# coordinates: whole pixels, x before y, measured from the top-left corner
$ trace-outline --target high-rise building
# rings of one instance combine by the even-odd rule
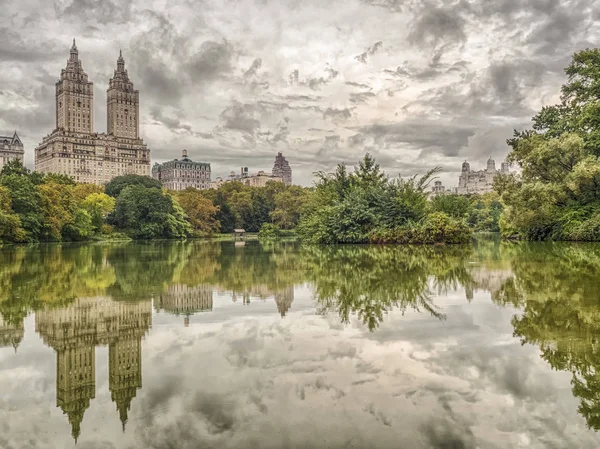
[[[108,133],[94,133],[94,97],[93,84],[84,70],[74,39],[66,68],[61,71],[60,79],[56,84],[56,127],[35,150],[35,169],[40,172],[65,174],[82,183],[105,184],[116,176],[128,174],[150,175],[150,151],[139,136],[139,91],[135,90],[133,84],[129,79],[122,53],[117,60],[117,67],[109,83],[107,94],[107,115]]]
[[[160,164],[156,162],[152,168],[152,177],[160,181],[165,188],[178,191],[183,190],[190,187],[198,189],[205,189],[210,187],[211,179],[211,168],[209,163],[192,161],[188,156],[187,150],[183,150],[181,160],[176,159]]]
[[[292,171],[290,166],[288,162],[280,151],[276,156],[272,172],[273,176],[282,178],[284,185],[292,185]]]
[[[4,165],[13,160],[18,160],[23,161],[24,153],[24,148],[22,143],[15,130],[13,137],[9,136],[0,136],[0,171]]]

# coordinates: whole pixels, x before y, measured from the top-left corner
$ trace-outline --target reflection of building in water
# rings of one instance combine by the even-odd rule
[[[294,299],[294,290],[293,286],[290,286],[281,291],[275,294],[275,301],[277,305],[278,311],[283,318],[291,307],[292,303]]]
[[[184,323],[188,325],[190,316],[196,313],[206,311],[211,311],[213,306],[213,289],[211,285],[204,284],[192,287],[182,284],[173,284],[168,287],[166,292],[160,295],[155,306],[157,310],[163,310],[168,313],[185,316]]]
[[[16,351],[24,336],[24,328],[23,321],[17,324],[10,323],[4,320],[1,314],[0,317],[0,347],[12,346]]]
[[[294,290],[293,286],[289,286],[281,290],[274,290],[265,285],[255,285],[243,291],[232,291],[232,299],[235,303],[240,295],[244,305],[250,303],[250,301],[253,297],[263,299],[274,298],[277,305],[277,309],[283,318],[291,307],[294,297]]]
[[[479,266],[481,267],[473,267],[470,272],[473,284],[465,287],[467,299],[471,300],[475,290],[483,290],[491,293],[492,299],[496,299],[496,297],[508,279],[514,277],[513,271],[506,269],[491,269]]]
[[[142,385],[141,339],[151,326],[152,314],[150,301],[134,303],[118,302],[106,297],[80,298],[66,308],[52,309],[37,312],[35,317],[36,329],[45,343],[53,348],[57,354],[57,404],[68,417],[74,439],[78,438],[84,413],[95,396],[95,345],[109,345],[109,388],[124,428],[132,399],[136,396],[136,392]]]

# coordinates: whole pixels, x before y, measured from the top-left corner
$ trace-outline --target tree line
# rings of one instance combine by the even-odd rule
[[[136,239],[185,238],[232,232],[234,228],[243,228],[248,232],[258,232],[265,222],[282,230],[292,229],[297,226],[301,210],[310,190],[297,186],[286,186],[282,183],[271,182],[265,187],[248,187],[239,182],[228,183],[218,189],[201,191],[191,188],[179,192],[165,190],[159,181],[146,176],[130,175],[116,177],[104,186],[76,183],[70,176],[32,172],[17,161],[11,161],[0,170],[0,242],[18,243],[48,241],[74,241],[126,237]]]
[[[77,183],[67,175],[45,174],[30,171],[17,161],[9,162],[0,172],[0,242],[18,243],[48,241],[73,241],[127,238],[138,239],[173,239],[208,236],[218,233],[230,233],[236,228],[242,228],[249,232],[258,232],[265,237],[277,237],[282,231],[295,230],[308,243],[428,243],[439,242],[458,243],[468,241],[472,231],[497,231],[502,205],[493,194],[472,197],[446,196],[428,200],[427,186],[435,170],[420,179],[389,181],[368,153],[353,173],[347,173],[345,165],[340,165],[334,175],[319,173],[315,187],[286,186],[282,183],[270,182],[264,187],[250,187],[238,182],[229,182],[217,189],[199,190],[192,188],[177,192],[163,189],[159,181],[146,176],[130,175],[116,177],[104,186]]]

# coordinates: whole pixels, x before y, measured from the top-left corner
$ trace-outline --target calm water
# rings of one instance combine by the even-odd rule
[[[508,244],[482,239],[470,247],[362,247],[302,248],[295,244],[176,242],[78,245],[52,245],[0,249],[0,445],[1,449],[74,447],[106,449],[113,448],[588,448],[600,447],[600,313],[600,245],[590,244]]]

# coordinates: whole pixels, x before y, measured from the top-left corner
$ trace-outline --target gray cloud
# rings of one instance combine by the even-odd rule
[[[323,113],[323,117],[331,119],[334,122],[341,122],[346,121],[352,117],[352,113],[350,109],[346,108],[347,109],[338,109],[329,107]]]
[[[383,43],[382,41],[379,41],[369,47],[362,53],[354,58],[356,60],[363,63],[366,63],[369,56],[373,55],[382,47]]]
[[[233,103],[224,110],[220,115],[224,127],[231,130],[240,131],[251,134],[260,128],[261,124],[258,118],[258,112],[256,106],[251,104],[243,104],[237,101],[233,101]]]
[[[262,65],[262,61],[261,58],[256,58],[248,69],[244,73],[244,77],[247,78],[255,76],[257,73],[258,69],[260,69]]]
[[[350,102],[354,104],[358,104],[367,103],[368,101],[377,96],[372,92],[359,92],[357,93],[350,93]]]
[[[346,81],[345,84],[350,86],[365,89],[371,89],[371,85],[370,87],[368,84],[353,82]]]
[[[466,21],[453,7],[438,7],[424,6],[423,12],[414,23],[408,37],[409,41],[414,45],[427,45],[435,48],[454,43],[463,43],[466,39],[465,29]]]
[[[232,62],[235,53],[232,45],[224,39],[222,42],[205,41],[201,45],[199,50],[190,59],[184,68],[186,75],[191,77],[196,81],[210,81],[231,72],[233,67]]]
[[[313,90],[319,90],[323,86],[328,84],[338,76],[339,72],[333,68],[328,65],[324,68],[325,76],[315,77],[310,77],[304,80],[300,79],[300,73],[298,69],[293,70],[288,78],[289,78],[289,82],[293,85],[302,86],[307,86]]]
[[[96,22],[103,24],[107,24],[111,23],[122,24],[129,22],[131,20],[132,8],[132,2],[125,0],[103,0],[99,2],[92,0],[54,0],[54,7],[56,14],[59,19]]]

